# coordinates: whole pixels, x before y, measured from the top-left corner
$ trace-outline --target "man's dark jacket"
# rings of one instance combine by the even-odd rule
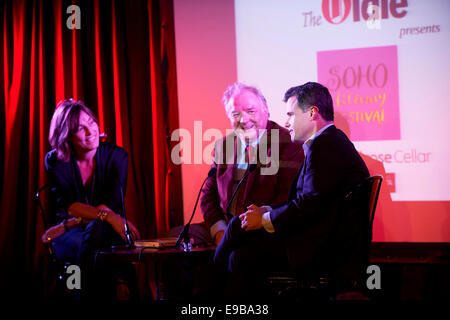
[[[366,238],[368,229],[368,218],[363,204],[359,201],[349,201],[344,197],[353,188],[364,181],[369,175],[368,169],[352,143],[343,132],[332,125],[320,134],[311,144],[308,150],[303,164],[291,188],[288,202],[273,206],[270,216],[276,232],[284,239],[287,248],[290,266],[305,275],[326,273],[331,276],[337,275],[341,278],[348,280],[355,278],[361,271],[361,266],[367,257]]]

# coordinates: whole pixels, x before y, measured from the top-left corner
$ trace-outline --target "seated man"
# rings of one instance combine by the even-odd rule
[[[215,175],[207,179],[202,192],[201,207],[205,223],[195,224],[190,227],[189,236],[194,239],[194,243],[220,243],[228,222],[231,217],[244,213],[248,205],[253,203],[258,205],[273,204],[287,200],[289,188],[303,160],[304,156],[299,143],[292,143],[288,130],[269,120],[269,114],[266,100],[260,91],[256,88],[238,82],[230,85],[225,91],[222,99],[226,114],[230,121],[233,128],[233,133],[216,142],[212,167],[217,169]],[[172,283],[183,283],[185,288],[191,272],[185,272],[193,266],[183,266],[182,278],[178,280],[173,280],[173,274],[182,274],[179,268],[167,277]],[[177,227],[170,231],[169,236],[177,236],[183,227]],[[240,179],[244,179],[232,202],[230,201]],[[216,277],[211,276],[207,282],[209,287]],[[203,274],[213,272],[210,267]],[[179,290],[172,287],[169,292]],[[250,173],[249,164],[254,166]],[[203,288],[204,291],[211,288]]]
[[[337,291],[358,278],[364,254],[363,245],[364,234],[367,230],[368,218],[362,210],[345,207],[341,201],[349,190],[369,176],[368,169],[353,145],[342,131],[336,128],[333,123],[334,112],[332,99],[327,88],[317,83],[309,82],[301,86],[290,88],[286,93],[284,99],[287,104],[287,125],[293,141],[305,141],[302,146],[305,156],[305,160],[291,188],[287,202],[269,206],[250,205],[245,213],[233,218],[228,225],[224,236],[215,253],[215,263],[228,268],[229,274],[227,298],[253,297],[261,292],[264,276],[270,271],[283,269],[287,266],[306,277],[319,275],[325,271],[337,281]]]
[[[257,205],[274,204],[287,200],[289,188],[304,158],[298,142],[292,144],[288,130],[269,120],[269,113],[265,98],[257,88],[238,83],[234,83],[228,87],[224,93],[222,101],[234,132],[216,143],[214,158],[212,168],[217,168],[216,175],[207,180],[202,194],[201,207],[205,222],[217,246],[220,242],[230,218],[246,211],[247,206],[253,203]],[[249,168],[249,164],[256,164],[256,169],[248,174],[247,178],[243,182],[231,203],[229,203],[238,183],[242,179]]]

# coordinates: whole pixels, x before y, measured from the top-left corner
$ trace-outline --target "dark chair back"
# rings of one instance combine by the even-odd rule
[[[332,260],[342,260],[343,264],[335,267],[335,275],[341,274],[356,275],[362,264],[366,264],[369,258],[370,246],[372,238],[372,231],[377,202],[383,177],[379,175],[375,175],[368,178],[345,194],[344,198],[344,202],[340,202],[344,209],[354,210],[349,215],[355,215],[364,220],[367,227],[362,230],[351,230],[355,233],[353,238],[348,236],[346,245],[338,244],[334,252],[335,256]],[[296,292],[298,299],[298,295],[308,296],[312,293],[319,297],[325,297],[334,290],[329,286],[334,280],[334,276],[330,277],[333,273],[331,270],[324,275],[311,280],[305,281],[300,275],[289,272],[279,272],[273,273],[268,277],[268,281],[271,287],[274,288],[277,296],[287,296],[292,293]],[[351,290],[352,286],[348,286],[348,292],[338,295],[337,300],[342,297],[350,296],[354,299],[360,297],[359,293]],[[348,229],[344,220],[342,224],[334,232],[341,234],[348,234]],[[361,213],[366,214],[366,216],[361,217]],[[366,299],[363,295],[361,299]]]
[[[35,199],[39,208],[40,215],[42,220],[43,224],[45,230],[49,229],[52,225],[52,221],[50,203],[51,202],[49,198],[51,191],[51,184],[45,184],[38,189],[35,194]],[[54,253],[52,248],[51,243],[47,243],[46,246],[50,256],[53,261],[56,261],[56,257]]]
[[[369,228],[368,236],[369,246],[372,239],[372,231],[374,218],[380,190],[383,179],[382,175],[375,175],[367,178],[365,181],[358,185],[346,194],[345,198],[351,202],[355,203],[359,202],[359,205],[363,211],[366,211],[368,222],[368,230]]]
[[[47,211],[44,207],[42,198],[41,197],[41,193],[50,188],[50,184],[46,184],[39,188],[35,194],[35,199],[37,202],[41,216],[42,221],[45,229],[46,230],[50,227],[48,218],[47,214],[49,214],[45,211]]]
[[[368,178],[349,193],[346,197],[351,197],[356,194],[355,201],[361,201],[362,209],[367,213],[368,229],[364,237],[365,241],[363,248],[362,248],[364,255],[363,267],[366,267],[370,260],[370,249],[372,240],[373,224],[380,190],[383,177],[380,175],[375,175]],[[367,296],[361,292],[366,291],[363,286],[365,282],[359,283],[359,287],[350,288],[346,291],[340,292],[335,296],[335,300],[368,300]],[[365,270],[361,270],[363,273],[363,277],[365,274]]]
[[[383,177],[380,175],[375,175],[368,178],[369,184],[371,185],[371,189],[369,203],[369,214],[370,228],[372,231],[375,213],[378,200],[382,181],[383,181]]]

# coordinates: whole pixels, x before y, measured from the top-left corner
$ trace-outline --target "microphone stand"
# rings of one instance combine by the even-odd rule
[[[135,247],[134,242],[131,235],[131,232],[128,225],[127,220],[124,204],[123,192],[122,185],[121,187],[121,198],[122,210],[124,217],[125,235],[127,244],[126,246],[130,248],[134,248]]]
[[[217,170],[216,168],[211,168],[208,174],[208,175],[203,182],[197,196],[196,203],[195,203],[193,211],[190,218],[188,222],[184,227],[182,231],[179,235],[175,246],[178,247],[182,240],[185,245],[185,248],[189,248],[188,247],[190,243],[188,235],[191,223],[197,207],[201,192],[205,183],[206,183],[207,179],[215,175]]]

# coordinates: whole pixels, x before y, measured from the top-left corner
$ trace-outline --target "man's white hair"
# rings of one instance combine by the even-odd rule
[[[230,100],[240,93],[243,90],[247,90],[253,93],[260,99],[263,104],[263,105],[267,107],[267,103],[265,98],[259,89],[253,86],[247,85],[243,83],[239,82],[236,82],[228,86],[224,93],[222,98],[222,102],[225,108],[227,109],[227,105],[229,104]]]

